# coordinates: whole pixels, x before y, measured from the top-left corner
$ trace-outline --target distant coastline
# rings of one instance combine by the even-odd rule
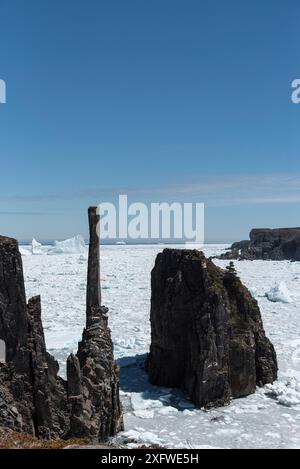
[[[196,243],[187,243],[183,241],[177,240],[164,240],[160,241],[160,240],[156,243],[153,242],[153,240],[143,240],[139,241],[127,240],[124,245],[119,243],[124,240],[105,240],[101,241],[101,245],[115,245],[120,247],[128,245],[172,245],[170,244],[179,245],[183,245],[187,244],[192,245],[192,244],[199,245]],[[226,241],[214,240],[216,241],[208,241],[203,244],[208,245],[214,245],[218,244],[223,245],[231,245],[233,242],[233,240]],[[45,246],[53,246],[55,240],[45,240],[41,239],[40,243]],[[31,245],[32,240],[18,240],[20,246],[27,246]],[[57,241],[63,241],[63,238],[58,238]],[[85,240],[87,247],[89,241]]]

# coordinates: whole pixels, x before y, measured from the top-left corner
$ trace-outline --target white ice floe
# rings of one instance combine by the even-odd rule
[[[223,448],[207,445],[197,445],[193,446],[189,446],[189,449],[199,449],[210,450],[223,449]]]
[[[131,404],[134,411],[136,411],[159,408],[163,406],[162,402],[157,399],[151,399],[152,395],[148,392],[147,391],[143,393],[139,393],[133,392],[131,394]]]
[[[221,429],[217,429],[216,432],[217,435],[226,436],[233,436],[239,434],[239,429],[232,429],[224,428],[226,429],[219,428]]]
[[[300,405],[300,385],[298,381],[295,377],[291,377],[284,382],[276,382],[272,385],[266,385],[265,389],[267,394],[268,394],[273,398],[280,404],[283,406],[289,407],[296,406]]]
[[[31,250],[33,255],[42,255],[46,253],[46,249],[44,248],[43,248],[42,244],[38,242],[35,238],[33,238],[31,244]]]
[[[124,437],[133,440],[137,442],[147,444],[145,445],[150,445],[154,444],[161,445],[165,442],[163,440],[153,433],[142,429],[136,430],[138,429],[134,429],[132,430],[126,431],[122,433],[122,437]]]
[[[22,257],[23,256],[31,256],[32,254],[31,246],[23,246],[19,247],[19,249]]]
[[[48,255],[65,254],[85,254],[87,251],[87,247],[86,245],[83,237],[79,235],[78,235],[74,237],[63,241],[56,241],[54,242],[54,246],[49,249],[48,251]]]
[[[150,418],[153,419],[154,417],[154,410],[136,410],[135,412],[134,410],[134,415],[142,419],[146,419]]]
[[[257,288],[253,287],[251,288],[249,288],[249,290],[252,296],[255,298],[259,296]]]
[[[281,281],[281,282],[277,284],[267,292],[266,292],[265,296],[267,297],[269,301],[274,302],[289,303],[293,302],[289,291],[284,281]]]
[[[159,409],[158,413],[161,415],[167,415],[174,414],[178,413],[178,409],[174,407],[170,406],[165,406],[160,409]]]
[[[83,254],[81,254],[78,259],[78,263],[86,263],[88,260],[88,256]]]

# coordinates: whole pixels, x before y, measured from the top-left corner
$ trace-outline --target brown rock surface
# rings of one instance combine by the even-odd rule
[[[273,346],[265,335],[259,309],[256,301],[234,273],[222,270],[205,257],[203,253],[195,250],[187,250],[166,249],[157,257],[152,274],[151,323],[151,348],[147,366],[151,383],[157,385],[182,388],[198,407],[224,405],[232,398],[244,396],[255,392],[256,386],[271,383],[277,378],[277,361]]]

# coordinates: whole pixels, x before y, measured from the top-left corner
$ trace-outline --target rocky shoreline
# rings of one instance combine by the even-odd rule
[[[249,236],[250,240],[245,240],[233,243],[226,253],[221,255],[219,259],[252,260],[270,260],[279,261],[283,260],[300,261],[300,228],[279,228],[277,229],[251,229]]]

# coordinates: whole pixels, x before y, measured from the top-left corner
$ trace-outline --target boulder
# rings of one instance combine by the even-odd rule
[[[273,382],[277,377],[277,362],[274,347],[265,335],[260,312],[256,301],[234,273],[217,267],[210,259],[206,259],[203,253],[196,250],[166,249],[157,256],[151,279],[152,292],[151,303],[151,344],[147,367],[151,383],[155,385],[181,388],[197,407],[206,407],[224,405],[232,398],[242,397],[255,392],[256,387]]]

